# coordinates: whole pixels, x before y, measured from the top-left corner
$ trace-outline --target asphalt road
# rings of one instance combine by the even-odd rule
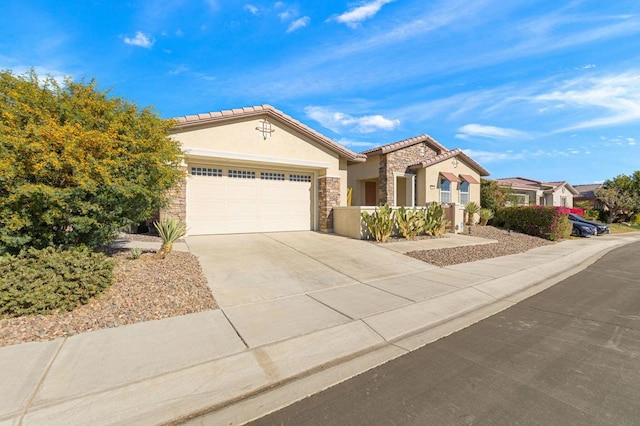
[[[582,272],[515,306],[465,329],[252,423],[258,425],[512,425],[640,425],[640,242],[613,251]]]

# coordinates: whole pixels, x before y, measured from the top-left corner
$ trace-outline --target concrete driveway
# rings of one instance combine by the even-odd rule
[[[445,271],[434,266],[404,255],[397,243],[381,245],[334,235],[306,231],[258,234],[245,234],[187,237],[186,241],[190,251],[199,258],[205,276],[220,307],[248,347],[254,347],[349,323],[355,319],[370,318],[403,306],[453,292],[485,280],[490,277],[458,271]],[[484,243],[488,240],[451,236],[443,239],[425,240],[406,249],[428,249],[432,245],[439,247]]]
[[[191,252],[199,258],[204,273],[220,307],[228,307],[271,300],[289,296],[297,295],[423,271],[434,267],[399,253],[368,242],[338,236],[307,231],[258,234],[244,234],[199,236],[187,237],[187,243]]]

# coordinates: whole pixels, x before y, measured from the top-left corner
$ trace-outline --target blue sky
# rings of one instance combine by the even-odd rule
[[[552,0],[391,0],[335,1],[137,0],[5,0],[0,17],[0,68],[22,73],[32,67],[39,73],[97,79],[101,87],[143,106],[152,106],[165,118],[268,103],[357,152],[365,149],[427,133],[450,149],[461,148],[488,169],[494,178],[519,176],[548,181],[566,180],[573,184],[593,183],[640,169],[640,2],[636,0]]]

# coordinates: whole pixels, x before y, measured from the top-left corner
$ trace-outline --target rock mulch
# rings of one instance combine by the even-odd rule
[[[100,296],[70,312],[63,312],[51,315],[37,315],[13,318],[0,317],[0,347],[29,342],[48,340],[96,330],[215,309],[217,305],[204,276],[197,258],[190,253],[172,252],[164,260],[156,259],[154,253],[146,252],[138,259],[129,259],[130,250],[120,250],[108,253],[117,261],[114,270],[114,281],[111,287]]]
[[[409,256],[423,261],[433,265],[441,267],[480,260],[525,252],[534,248],[551,244],[554,244],[554,242],[520,233],[514,232],[509,233],[508,231],[490,226],[472,226],[470,235],[498,241],[494,243],[430,250],[414,251],[405,254]]]

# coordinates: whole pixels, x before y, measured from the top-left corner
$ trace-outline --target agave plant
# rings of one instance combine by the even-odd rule
[[[490,209],[484,208],[479,211],[480,223],[483,227],[487,225],[488,221],[494,217],[494,211]]]
[[[184,223],[176,219],[170,218],[159,222],[154,222],[154,225],[159,235],[163,242],[160,249],[157,253],[157,258],[163,259],[172,251],[173,243],[186,234],[186,227]]]

